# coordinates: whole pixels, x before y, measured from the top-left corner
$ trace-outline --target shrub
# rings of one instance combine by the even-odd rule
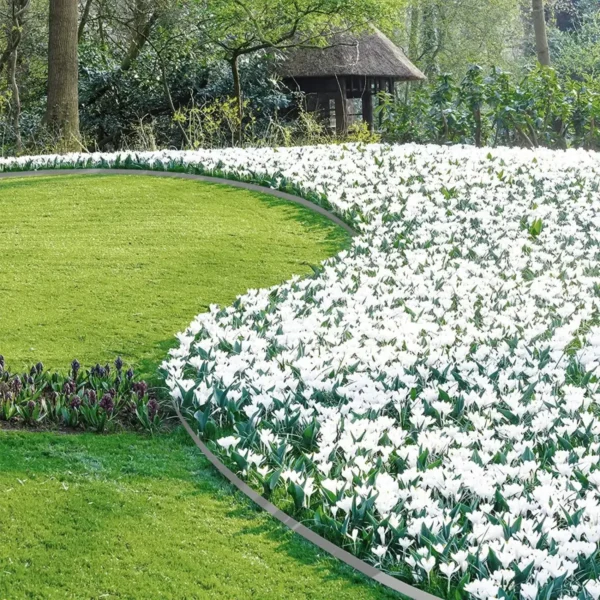
[[[600,145],[597,124],[600,118],[600,84],[593,79],[578,80],[559,75],[554,69],[540,67],[532,68],[522,79],[494,67],[486,75],[481,67],[473,65],[459,83],[451,74],[442,74],[430,83],[418,87],[403,100],[384,93],[380,95],[380,103],[377,111],[380,119],[382,135],[385,141],[448,144],[473,144],[477,146],[544,147],[560,149],[571,147],[598,149]]]

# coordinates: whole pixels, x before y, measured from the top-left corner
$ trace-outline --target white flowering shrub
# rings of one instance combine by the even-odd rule
[[[268,290],[251,290],[229,308],[215,307],[194,319],[164,365],[173,397],[193,413],[198,428],[245,477],[281,503],[292,505],[316,530],[407,581],[446,598],[600,598],[600,422],[598,374],[600,363],[600,157],[584,151],[481,150],[457,147],[375,145],[148,154],[135,157],[98,156],[11,160],[4,168],[43,167],[44,160],[81,165],[130,163],[220,173],[302,192],[331,207],[360,231],[351,248],[326,262],[313,278],[298,279]]]

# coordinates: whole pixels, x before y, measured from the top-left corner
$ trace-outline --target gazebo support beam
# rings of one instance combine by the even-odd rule
[[[364,122],[366,122],[370,131],[373,131],[374,120],[373,103],[373,97],[371,91],[367,89],[364,93],[362,97],[362,117]]]
[[[340,135],[345,135],[348,130],[347,90],[346,79],[345,77],[338,77],[337,80],[338,86],[338,90],[335,97],[336,134]]]

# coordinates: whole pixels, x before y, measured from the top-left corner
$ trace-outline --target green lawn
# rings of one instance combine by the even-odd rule
[[[397,598],[338,563],[288,531],[233,492],[200,455],[182,430],[153,438],[125,434],[101,436],[90,434],[21,433],[0,431],[0,599],[88,599],[111,598],[145,600],[156,599],[288,600],[301,599],[329,600]]]
[[[163,179],[143,176],[83,175],[0,180],[0,351],[15,370],[39,361],[50,367],[66,369],[74,357],[87,366],[122,356],[126,362],[140,366],[144,376],[153,373],[174,340],[174,334],[186,327],[193,318],[212,303],[226,305],[248,289],[278,284],[295,274],[310,273],[310,264],[316,264],[340,250],[348,241],[346,234],[319,214],[271,197],[230,187],[180,179]]]

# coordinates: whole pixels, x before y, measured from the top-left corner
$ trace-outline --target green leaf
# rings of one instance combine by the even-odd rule
[[[301,486],[295,483],[290,481],[288,488],[288,493],[292,496],[294,503],[296,511],[300,511],[302,509],[304,500],[304,491]]]
[[[247,460],[237,452],[233,451],[231,455],[233,460],[234,460],[239,469],[239,470],[243,471],[247,470],[249,464]]]
[[[268,486],[271,492],[274,490],[280,478],[282,471],[281,469],[280,469],[276,471],[269,477],[268,482]]]
[[[521,572],[518,567],[514,567],[515,575],[513,582],[517,585],[524,583],[527,581],[532,571],[534,566],[534,562],[530,562]]]
[[[490,548],[488,552],[488,556],[486,560],[487,566],[488,566],[488,570],[492,573],[497,570],[502,568],[502,564],[492,549]]]
[[[531,236],[535,238],[536,237],[537,237],[541,234],[543,227],[543,223],[541,218],[536,218],[533,222],[529,227],[528,231]]]

